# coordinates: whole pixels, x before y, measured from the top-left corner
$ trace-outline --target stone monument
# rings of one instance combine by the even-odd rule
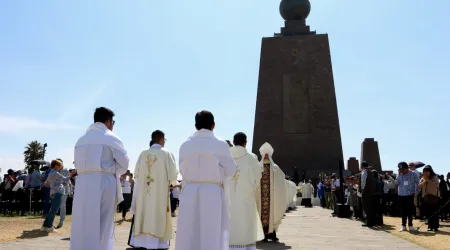
[[[329,45],[328,34],[317,34],[309,29],[305,21],[309,14],[311,8],[309,0],[282,0],[280,6],[280,12],[285,21],[285,27],[281,27],[281,32],[271,37],[263,38],[262,42],[253,141],[252,149],[254,153],[259,154],[258,150],[263,143],[267,141],[274,147],[274,159],[287,175],[293,175],[293,167],[297,166],[298,170],[307,171],[309,177],[317,177],[322,172],[330,173],[338,171],[339,161],[343,161],[343,157],[339,122]]]
[[[359,163],[359,161],[355,158],[357,157],[350,157],[347,162],[347,170],[351,172],[352,174],[356,174],[358,173],[360,168]]]
[[[382,169],[379,151],[378,142],[373,139],[375,138],[365,138],[361,145],[361,161],[365,161],[376,170],[380,173],[382,173]]]

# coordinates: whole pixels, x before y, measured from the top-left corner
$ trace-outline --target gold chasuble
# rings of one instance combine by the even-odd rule
[[[149,235],[155,238],[166,241],[172,238],[173,234],[170,207],[170,196],[169,185],[176,184],[177,172],[174,158],[172,154],[164,148],[151,146],[151,148],[142,152],[139,157],[135,170],[136,185],[134,189],[132,209],[134,213],[134,223],[131,228],[134,237],[138,238],[141,235]]]

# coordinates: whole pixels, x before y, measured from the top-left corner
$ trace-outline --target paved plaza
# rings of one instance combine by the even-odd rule
[[[317,208],[300,208],[296,211],[288,213],[281,226],[278,235],[280,239],[280,243],[274,244],[275,243],[258,244],[257,249],[272,250],[279,250],[292,249],[296,250],[311,249],[328,249],[332,250],[343,249],[404,249],[417,250],[423,248],[401,239],[382,231],[373,230],[361,227],[361,223],[346,219],[334,218],[330,216],[330,211],[315,207]],[[69,249],[69,235],[61,235],[55,234],[55,235],[0,244],[0,250],[43,250],[58,249],[62,250]],[[115,250],[121,250],[130,249],[127,244],[129,228],[124,226],[116,226],[116,237]],[[173,246],[169,249],[174,249],[174,241],[172,241]],[[174,224],[176,227],[176,219],[174,219]]]

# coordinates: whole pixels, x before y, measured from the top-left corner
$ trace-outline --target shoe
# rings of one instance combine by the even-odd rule
[[[126,217],[122,217],[122,221],[126,221]]]
[[[172,218],[173,217],[176,217],[176,213],[171,213]]]
[[[418,232],[417,229],[412,226],[409,226],[409,232],[414,233]]]
[[[432,232],[434,230],[429,228],[427,230],[428,232]]]
[[[40,231],[46,232],[48,229],[49,228],[43,227],[41,227]]]
[[[401,232],[407,231],[406,226],[401,226],[400,230],[398,231]]]
[[[51,227],[52,228],[48,228],[47,231],[49,233],[56,233],[57,231],[55,228]]]
[[[56,228],[57,229],[59,229],[63,227],[63,223],[59,223]]]
[[[276,232],[274,232],[270,235],[270,239],[275,242],[278,242],[279,240],[276,235]]]

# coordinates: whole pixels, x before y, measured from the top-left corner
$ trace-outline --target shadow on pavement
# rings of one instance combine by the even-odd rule
[[[17,239],[32,239],[36,238],[45,237],[49,235],[49,233],[47,232],[43,232],[39,229],[34,229],[36,230],[27,231],[23,231],[21,236],[18,236]]]
[[[66,237],[68,238],[63,238],[60,240],[65,241],[70,241],[70,237]]]
[[[278,242],[269,242],[261,243],[263,242],[258,242],[257,245],[257,249],[268,250],[279,250],[292,249],[292,247],[291,246],[287,246],[286,244]]]

